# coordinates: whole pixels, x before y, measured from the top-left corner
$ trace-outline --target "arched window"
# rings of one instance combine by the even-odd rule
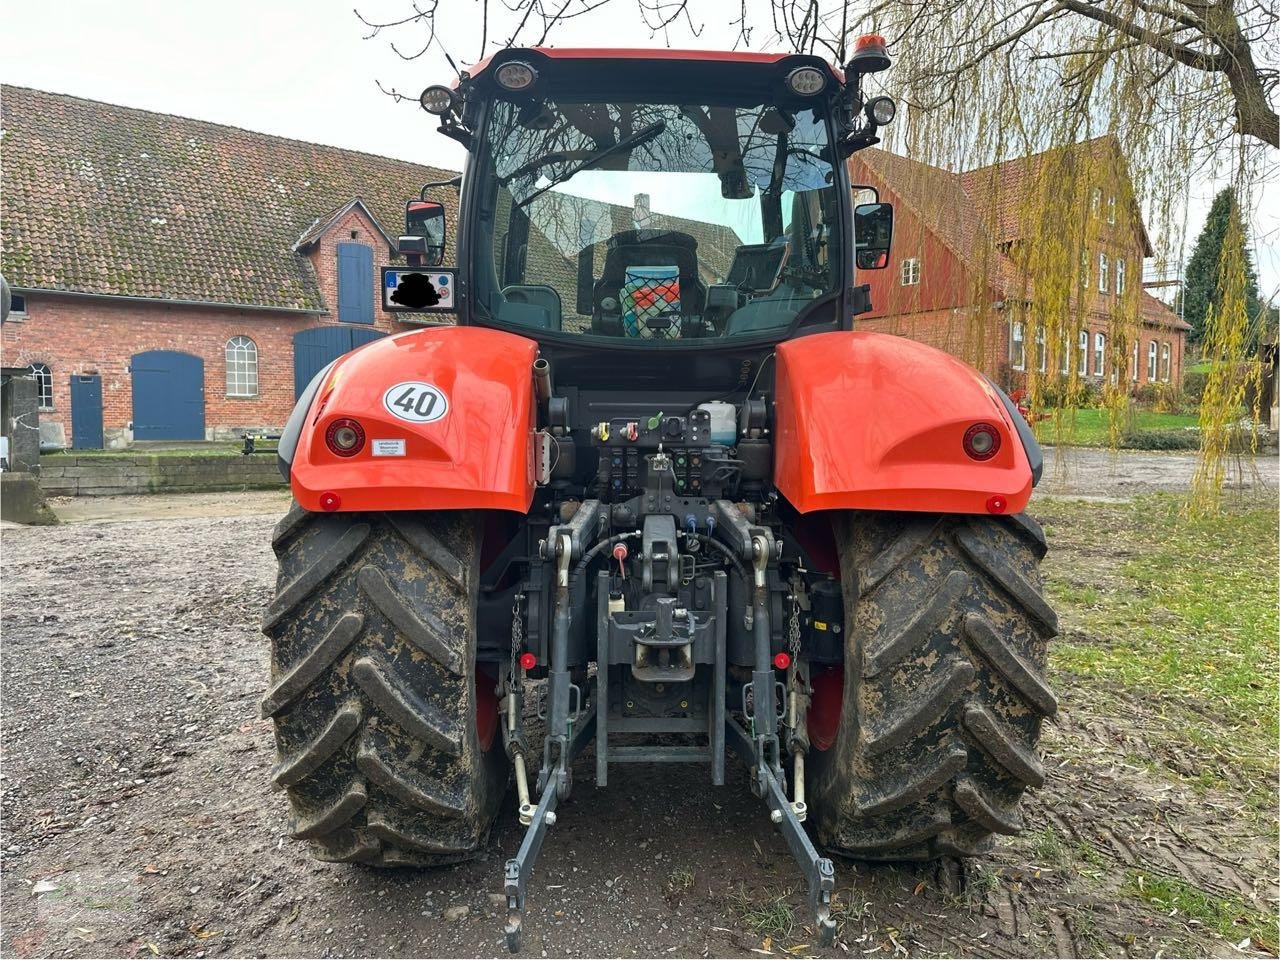
[[[1036,332],[1037,363],[1039,372],[1044,373],[1047,368],[1047,339],[1046,332],[1042,326]]]
[[[225,347],[226,365],[226,393],[228,397],[256,397],[258,393],[258,349],[253,340],[244,336],[235,336],[228,340]]]
[[[1165,382],[1169,382],[1171,378],[1171,346],[1169,342],[1163,342],[1161,349],[1161,379]]]
[[[1081,329],[1078,335],[1078,367],[1077,372],[1079,376],[1085,376],[1088,372],[1089,335],[1087,330]]]
[[[49,366],[43,363],[34,363],[30,365],[31,373],[36,382],[37,388],[38,405],[40,409],[53,409],[53,389],[51,372]]]
[[[1150,384],[1156,382],[1157,376],[1157,342],[1153,340],[1149,342],[1147,372],[1147,380]]]
[[[1105,361],[1106,337],[1104,333],[1100,332],[1096,332],[1094,346],[1094,375],[1100,378],[1104,375]]]

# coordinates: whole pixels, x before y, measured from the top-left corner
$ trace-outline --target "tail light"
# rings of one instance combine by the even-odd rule
[[[350,457],[358,454],[365,444],[365,432],[357,421],[347,418],[340,418],[334,420],[328,427],[325,434],[325,440],[328,448],[334,455],[342,457]]]
[[[963,446],[966,454],[972,459],[978,461],[986,461],[995,456],[1000,447],[1001,441],[999,432],[994,425],[984,422],[972,424],[966,431],[963,438]]]

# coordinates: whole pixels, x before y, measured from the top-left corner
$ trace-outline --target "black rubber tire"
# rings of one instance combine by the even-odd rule
[[[277,592],[262,627],[272,641],[272,684],[262,704],[262,715],[274,719],[278,761],[272,773],[273,785],[289,794],[292,836],[310,841],[316,859],[384,866],[436,866],[472,858],[486,838],[506,786],[508,768],[499,733],[486,751],[480,746],[476,720],[476,611],[480,529],[479,516],[467,512],[355,514],[312,514],[295,505],[275,529],[273,545],[279,561]]]
[[[1043,719],[1055,713],[1058,702],[1044,680],[1047,640],[1057,633],[1057,617],[1045,600],[1038,566],[1047,549],[1042,528],[1028,516],[985,517],[857,512],[841,514],[834,521],[847,626],[843,702],[835,740],[828,751],[810,751],[806,781],[818,839],[832,851],[861,860],[915,860],[978,855],[990,848],[992,834],[1016,834],[1022,826],[1018,805],[1024,790],[1042,784],[1045,775],[1036,748]]]

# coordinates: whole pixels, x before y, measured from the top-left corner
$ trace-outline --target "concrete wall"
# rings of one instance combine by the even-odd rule
[[[192,492],[278,487],[285,485],[277,467],[277,457],[272,453],[246,456],[155,455],[101,456],[58,454],[42,458],[39,482],[46,496],[84,496]]]

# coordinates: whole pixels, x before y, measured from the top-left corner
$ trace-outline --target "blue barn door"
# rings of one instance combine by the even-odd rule
[[[293,339],[295,378],[295,399],[299,396],[316,374],[332,361],[359,346],[385,336],[382,332],[370,329],[334,325],[307,329],[295,334]]]
[[[103,445],[103,408],[101,379],[99,375],[73,375],[70,379],[70,387],[72,434],[72,448],[77,449],[101,449]]]
[[[149,351],[132,356],[131,360],[133,427],[134,439],[140,441],[163,440],[205,440],[204,400],[204,364],[200,357],[173,351]]]

